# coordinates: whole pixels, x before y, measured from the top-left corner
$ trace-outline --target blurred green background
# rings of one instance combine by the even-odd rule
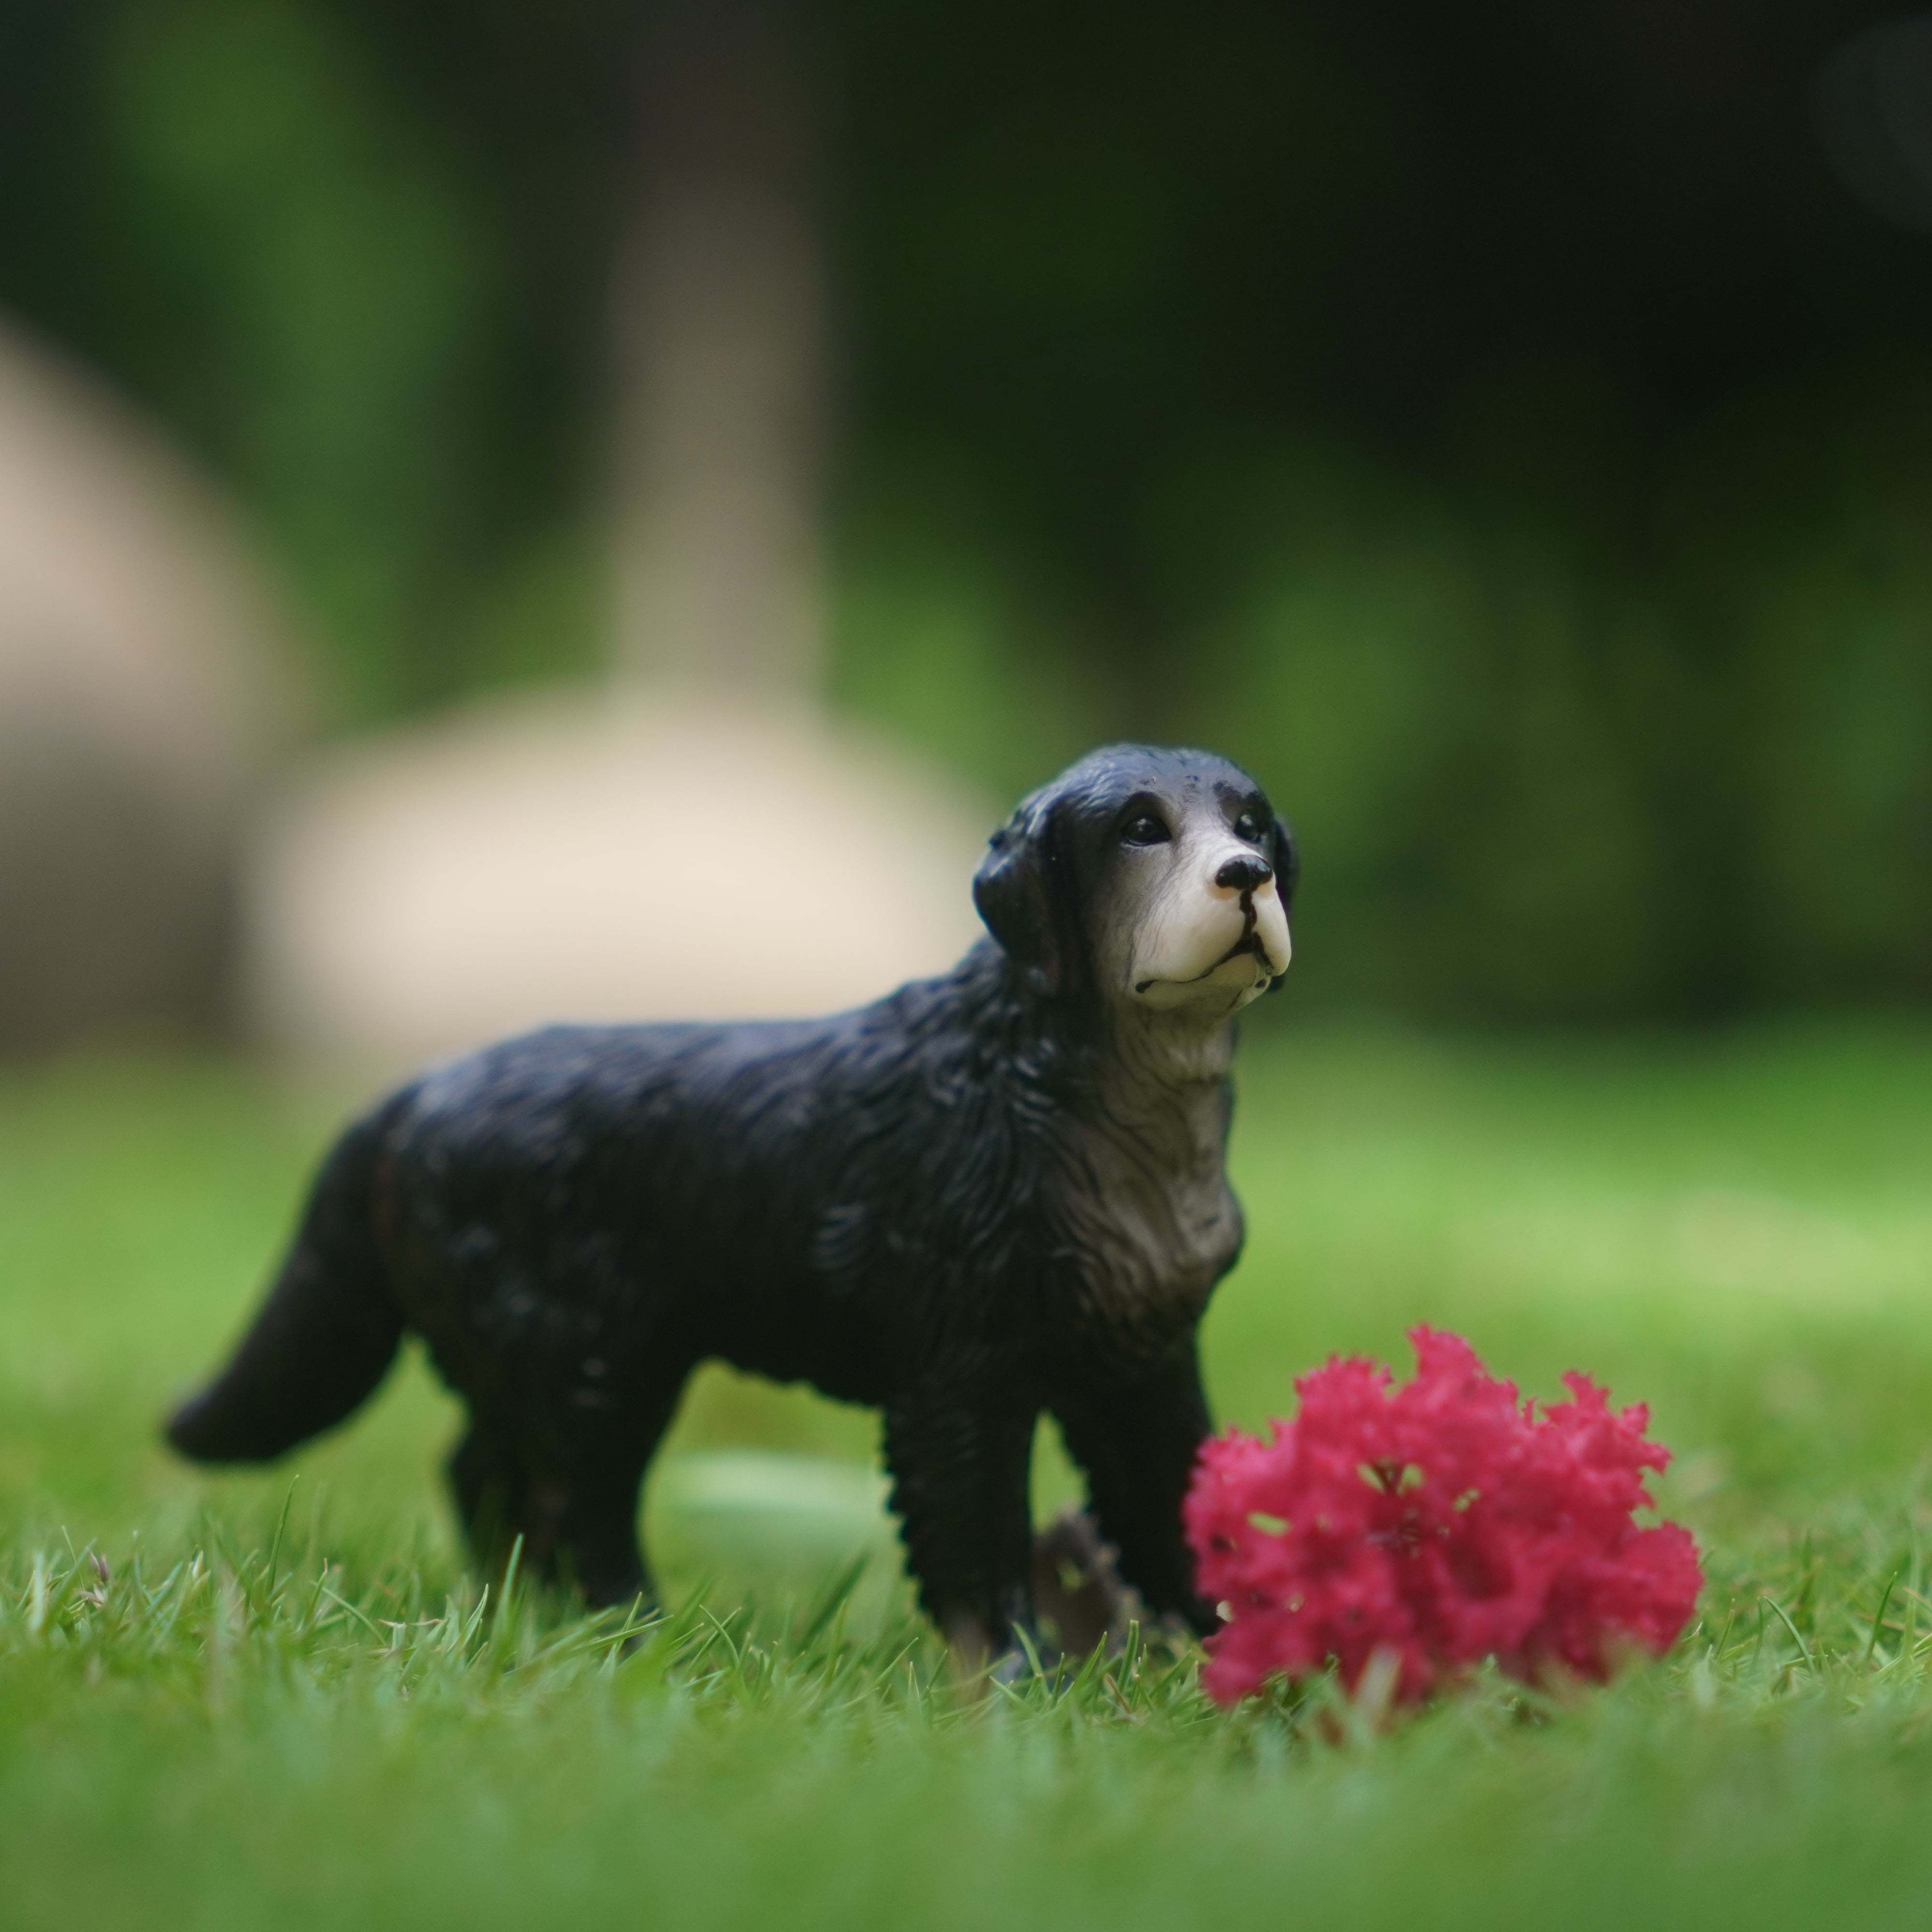
[[[0,0],[0,1922],[1120,1925],[1919,1923],[1932,1880],[1932,24],[1847,0]],[[746,185],[799,217],[823,288],[824,351],[709,425],[725,441],[804,400],[823,416],[769,465],[808,497],[817,694],[963,778],[962,885],[981,812],[1104,738],[1205,741],[1250,764],[1298,826],[1306,855],[1296,963],[1244,1046],[1232,1160],[1250,1226],[1202,1330],[1218,1416],[1250,1426],[1290,1406],[1294,1376],[1337,1349],[1405,1367],[1419,1320],[1468,1333],[1498,1371],[1550,1397],[1579,1365],[1646,1401],[1676,1460],[1657,1486],[1703,1547],[1708,1587],[1676,1652],[1601,1696],[1545,1708],[1490,1682],[1394,1736],[1338,1743],[1276,1701],[1213,1713],[1165,1654],[1064,1696],[956,1700],[910,1616],[877,1464],[877,1419],[710,1366],[694,1377],[645,1514],[654,1558],[693,1647],[628,1663],[536,1606],[480,1634],[435,1472],[454,1405],[413,1352],[354,1424],[264,1471],[196,1472],[164,1453],[156,1419],[234,1332],[322,1148],[364,1092],[349,1061],[282,1059],[224,982],[266,873],[255,842],[339,742],[573,683],[586,715],[626,665],[625,427],[638,387],[638,238],[694,166],[706,193]],[[62,596],[148,541],[62,479],[83,543],[37,578],[12,319],[136,404],[218,486],[278,595],[309,690],[222,764],[218,812],[192,761],[208,753],[133,675],[193,657],[130,566],[119,606]],[[547,832],[594,898],[678,919],[578,792]],[[766,874],[802,870],[817,807],[730,810]],[[160,952],[177,907],[178,980],[88,991],[101,962]],[[112,712],[64,738],[77,686],[127,673],[140,734]],[[824,1635],[827,1579],[866,1558],[851,1640]],[[1043,1516],[1075,1492],[1048,1429],[1035,1459]],[[718,822],[710,794],[635,843],[671,845]],[[327,896],[302,934],[383,943]],[[593,922],[550,936],[566,952],[603,944]]]
[[[1198,18],[1148,5],[826,5],[766,14],[788,45],[811,125],[809,196],[830,266],[834,410],[827,505],[831,694],[1009,797],[1100,737],[1202,740],[1251,763],[1296,817],[1308,856],[1299,998],[1454,1019],[1705,1018],[1768,1006],[1918,1000],[1932,960],[1932,243],[1865,206],[1829,166],[1814,104],[1820,68],[1880,10],[1837,0],[1762,8],[1520,0],[1472,13],[1402,0],[1228,4]],[[0,13],[0,298],[157,411],[243,502],[304,612],[326,715],[340,729],[426,711],[470,692],[584,672],[603,648],[611,273],[632,206],[663,10],[590,0],[7,0]]]

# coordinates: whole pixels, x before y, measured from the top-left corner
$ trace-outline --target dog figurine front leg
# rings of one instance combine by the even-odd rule
[[[1202,1635],[1218,1627],[1213,1607],[1196,1594],[1180,1511],[1200,1447],[1213,1431],[1192,1336],[1168,1359],[1145,1375],[1112,1376],[1057,1395],[1049,1405],[1060,1424],[1070,1454],[1088,1475],[1090,1507],[1104,1540],[1114,1547],[1120,1576],[1138,1592],[1155,1616],[1178,1616]]]
[[[917,1583],[920,1601],[962,1663],[970,1669],[992,1659],[1018,1658],[1022,1638],[1037,1646],[1031,1603],[1030,1451],[1038,1408],[986,1389],[961,1387],[956,1380],[926,1383],[886,1410],[884,1454],[892,1482],[891,1506],[899,1517],[909,1569]]]

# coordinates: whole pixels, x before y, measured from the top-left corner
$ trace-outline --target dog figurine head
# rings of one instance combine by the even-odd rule
[[[1114,1007],[1222,1020],[1280,982],[1291,959],[1290,914],[1299,863],[1293,837],[1254,779],[1228,760],[1202,752],[1120,744],[1094,752],[1025,799],[992,840],[974,883],[974,903],[988,928],[1039,995],[1054,999],[1096,996]]]

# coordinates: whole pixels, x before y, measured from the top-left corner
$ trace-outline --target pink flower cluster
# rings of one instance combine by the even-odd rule
[[[1298,1678],[1334,1662],[1352,1690],[1378,1651],[1398,1660],[1393,1697],[1412,1702],[1486,1657],[1526,1682],[1552,1672],[1602,1681],[1623,1649],[1664,1651],[1689,1618],[1703,1579],[1694,1542],[1681,1526],[1636,1526],[1632,1512],[1649,1506],[1645,1472],[1666,1466],[1670,1452],[1647,1438],[1645,1406],[1611,1411],[1605,1390],[1580,1373],[1563,1378],[1574,1398],[1542,1410],[1488,1372],[1470,1345],[1457,1336],[1424,1327],[1410,1331],[1418,1364],[1414,1379],[1395,1388],[1388,1369],[1362,1358],[1336,1358],[1297,1382],[1300,1411],[1264,1441],[1234,1429],[1204,1445],[1184,1513],[1202,1594],[1222,1606],[1226,1626],[1209,1639],[1204,1686],[1219,1702],[1231,1704],[1276,1673]]]

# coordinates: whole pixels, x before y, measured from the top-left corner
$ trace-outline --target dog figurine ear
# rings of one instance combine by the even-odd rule
[[[974,906],[992,935],[1024,973],[1034,991],[1049,998],[1070,991],[1076,967],[1078,940],[1070,912],[1072,891],[1058,850],[1050,807],[1030,798],[1023,802],[1007,824],[994,834],[972,885]]]
[[[1284,915],[1292,934],[1292,902],[1299,879],[1300,865],[1299,848],[1286,823],[1277,814],[1273,820],[1272,837],[1275,885]],[[1276,976],[1268,990],[1276,991],[1285,983],[1286,973]]]

